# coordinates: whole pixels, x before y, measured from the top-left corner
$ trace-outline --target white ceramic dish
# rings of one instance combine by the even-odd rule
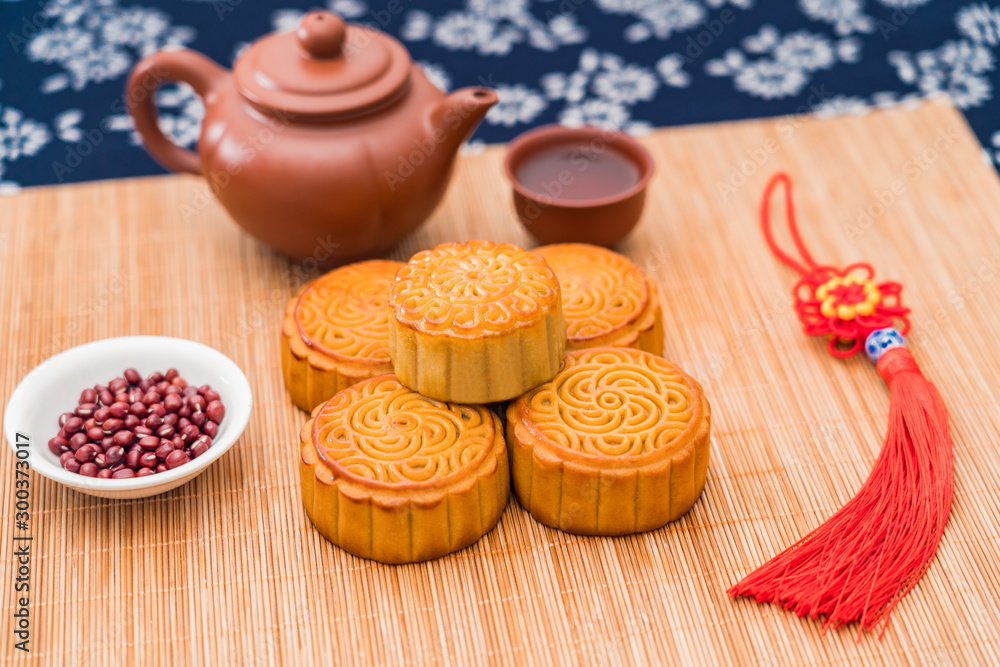
[[[177,487],[196,477],[233,446],[248,424],[252,406],[252,393],[246,376],[234,362],[217,350],[197,342],[176,338],[153,336],[131,336],[96,341],[72,348],[47,359],[28,374],[16,388],[7,405],[4,420],[4,431],[8,444],[16,451],[16,433],[26,434],[30,439],[30,466],[36,473],[87,494],[109,498],[129,499],[156,495]],[[144,377],[153,372],[176,368],[189,383],[198,386],[208,383],[219,395],[227,411],[211,447],[205,454],[178,468],[146,477],[122,479],[89,478],[63,469],[57,457],[49,450],[48,442],[57,432],[59,414],[75,409],[81,390],[121,375],[129,367],[135,367]]]

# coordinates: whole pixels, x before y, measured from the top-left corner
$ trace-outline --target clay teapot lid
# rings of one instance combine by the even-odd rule
[[[346,24],[338,15],[324,11],[314,11],[305,15],[296,31],[269,34],[254,43],[238,58],[234,68],[234,80],[241,93],[256,106],[295,115],[316,116],[354,115],[368,110],[403,92],[409,80],[412,62],[407,50],[394,38],[377,30],[354,24]]]

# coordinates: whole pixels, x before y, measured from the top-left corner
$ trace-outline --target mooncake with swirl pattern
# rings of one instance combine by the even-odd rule
[[[510,244],[498,244],[488,241],[471,241],[467,243],[447,243],[414,255],[398,273],[389,295],[389,347],[395,373],[403,384],[431,398],[462,403],[487,403],[509,400],[553,377],[561,365],[566,339],[560,287],[552,270],[541,256]]]
[[[568,532],[591,535],[618,535],[655,529],[685,514],[700,495],[706,479],[710,445],[710,407],[698,383],[673,364],[653,354],[629,348],[604,347],[568,352],[563,369],[551,380],[509,404],[507,415],[507,442],[511,455],[511,475],[516,498],[538,521]]]
[[[622,255],[602,247],[579,243],[566,243],[538,247],[535,251],[546,259],[560,283],[564,316],[567,326],[567,349],[573,350],[605,346],[631,347],[661,355],[663,348],[663,335],[662,313],[657,286],[639,267]]]
[[[387,563],[417,562],[442,556],[474,543],[496,525],[509,499],[509,474],[507,450],[499,418],[486,407],[443,403],[421,395],[405,387],[391,373],[355,384],[316,408],[300,432],[302,493],[305,510],[320,534],[354,555]]]
[[[404,264],[395,261],[371,260],[338,268],[306,284],[286,307],[282,329],[282,368],[286,387],[295,405],[309,411],[341,390],[361,380],[392,372],[389,350],[386,306],[388,294],[396,273]]]

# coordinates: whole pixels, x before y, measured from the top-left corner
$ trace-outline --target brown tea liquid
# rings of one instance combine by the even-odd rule
[[[596,145],[591,142],[560,144],[541,148],[525,158],[516,170],[515,177],[521,185],[536,194],[558,200],[582,201],[600,199],[617,195],[635,186],[640,181],[640,169],[625,155],[602,141]]]

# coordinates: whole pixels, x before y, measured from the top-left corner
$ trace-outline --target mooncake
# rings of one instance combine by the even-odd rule
[[[606,346],[630,347],[661,355],[663,348],[663,335],[662,313],[656,285],[638,266],[620,254],[604,248],[580,243],[566,243],[543,246],[534,250],[546,259],[560,283],[563,312],[567,327],[567,350]]]
[[[509,499],[509,473],[507,452],[499,418],[486,407],[443,403],[418,394],[402,385],[391,373],[355,384],[317,407],[300,433],[302,494],[306,512],[321,535],[354,555],[387,563],[417,562],[441,556],[472,544],[495,526]]]
[[[309,411],[341,390],[359,381],[393,372],[389,354],[386,303],[391,284],[402,263],[384,260],[371,260],[338,268],[306,284],[286,307],[282,329],[282,367],[285,384],[295,405]]]
[[[561,365],[566,339],[559,284],[552,270],[541,256],[510,244],[497,244],[486,240],[446,244],[418,253],[398,273],[389,295],[389,347],[395,373],[403,384],[431,398],[460,403],[488,403],[511,399],[553,377]]]
[[[507,441],[511,454],[511,472],[515,496],[537,521],[568,532],[589,535],[618,535],[655,529],[685,514],[699,496],[705,484],[710,446],[710,407],[698,383],[673,364],[653,354],[629,348],[604,347],[567,352],[564,368],[551,380],[511,403],[507,413]]]

